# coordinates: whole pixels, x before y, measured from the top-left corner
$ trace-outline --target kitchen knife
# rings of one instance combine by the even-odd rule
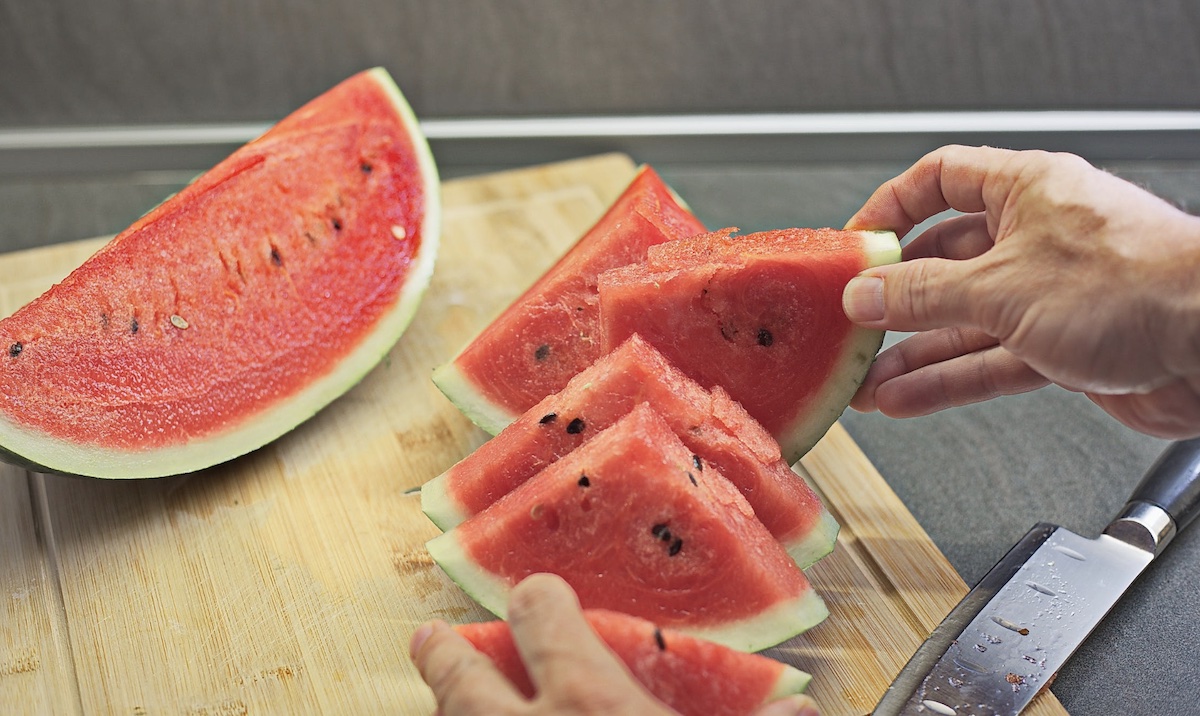
[[[1098,538],[1088,539],[1051,524],[1039,523],[998,562],[933,632],[901,671],[873,712],[874,716],[1015,716],[1043,689],[1137,577],[1176,535],[1200,514],[1200,442],[1200,438],[1171,444],[1142,479],[1123,509]]]

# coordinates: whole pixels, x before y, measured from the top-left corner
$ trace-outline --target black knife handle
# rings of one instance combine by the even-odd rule
[[[1129,503],[1147,502],[1155,505],[1166,511],[1174,520],[1176,531],[1180,531],[1200,514],[1200,437],[1174,443],[1163,452],[1132,493]]]

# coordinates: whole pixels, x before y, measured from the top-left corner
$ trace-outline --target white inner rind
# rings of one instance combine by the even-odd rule
[[[252,416],[226,432],[185,443],[138,451],[116,450],[94,445],[82,445],[48,436],[22,427],[0,415],[0,446],[39,469],[68,474],[106,478],[146,478],[192,472],[252,451],[290,431],[360,381],[387,353],[409,326],[432,276],[439,241],[441,213],[438,175],[432,154],[409,105],[386,70],[377,67],[369,73],[391,99],[413,145],[425,190],[420,246],[392,308],[380,318],[374,330],[330,371],[290,398]]]
[[[710,627],[691,627],[672,625],[676,630],[745,652],[755,652],[774,646],[818,624],[828,616],[828,609],[815,590],[811,589],[795,598],[778,603],[752,617]],[[481,567],[467,554],[453,530],[442,534],[427,543],[429,553],[447,575],[481,606],[501,618],[507,618],[507,600],[512,584]]]
[[[789,555],[801,569],[806,569],[834,550],[837,536],[840,530],[840,525],[828,511],[823,509],[816,524],[802,539],[784,546]]]
[[[440,530],[446,531],[465,521],[469,516],[461,507],[457,500],[453,498],[446,488],[447,477],[444,473],[424,483],[421,489],[421,506],[424,513]]]
[[[476,385],[464,375],[453,361],[435,369],[432,375],[433,382],[446,397],[469,419],[476,425],[491,435],[496,435],[520,416],[512,413],[503,407],[487,399]]]
[[[781,430],[779,439],[784,459],[791,465],[809,451],[838,419],[861,384],[883,341],[884,331],[853,327],[841,351],[833,363],[834,369],[820,391],[813,399],[808,410],[794,421],[790,427]],[[863,269],[895,263],[901,259],[901,249],[897,236],[891,231],[864,231],[859,233],[862,238],[865,258]]]
[[[763,702],[768,702],[791,695],[803,693],[807,688],[812,679],[811,674],[785,664],[770,694]]]

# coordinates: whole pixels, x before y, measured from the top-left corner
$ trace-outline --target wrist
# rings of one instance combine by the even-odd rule
[[[1167,315],[1171,318],[1164,324],[1167,366],[1178,376],[1200,381],[1200,216],[1186,215],[1182,216],[1179,246],[1181,254],[1174,266],[1172,279],[1160,288],[1160,297],[1168,306]]]

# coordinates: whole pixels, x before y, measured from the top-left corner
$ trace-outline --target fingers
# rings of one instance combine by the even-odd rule
[[[964,332],[955,337],[953,330],[913,336],[882,354],[873,369],[851,406],[858,410],[876,409],[891,417],[912,417],[926,415],[948,408],[980,402],[1000,396],[1024,393],[1047,385],[1049,381],[992,340],[978,333]]]
[[[919,258],[940,258],[963,260],[974,258],[994,247],[994,240],[987,224],[987,216],[982,213],[973,213],[946,219],[937,223],[904,246],[902,255],[903,261]]]
[[[868,269],[849,281],[843,292],[843,310],[851,321],[865,327],[901,331],[921,331],[953,325],[977,326],[974,313],[979,310],[968,294],[972,287],[970,262],[927,258]]]
[[[972,329],[948,328],[914,335],[880,353],[871,366],[863,383],[851,403],[851,407],[861,412],[875,411],[875,393],[880,385],[898,377],[928,366],[943,362],[997,345],[997,340],[987,333]]]
[[[754,712],[753,716],[820,716],[816,703],[812,698],[805,695],[796,695],[773,701]]]
[[[984,211],[990,201],[999,209],[1003,202],[1003,197],[1015,174],[1006,168],[1017,154],[1011,151],[982,147],[947,146],[927,154],[907,170],[878,188],[864,205],[846,224],[846,229],[885,229],[895,231],[898,236],[904,236],[917,224],[947,209],[973,213]]]
[[[473,645],[443,621],[435,621],[421,626],[414,634],[410,643],[410,655],[422,677],[432,690],[442,714],[460,716],[511,712],[525,702],[515,688],[497,669],[490,659],[475,649]]]
[[[510,599],[509,620],[518,651],[536,688],[544,694],[552,684],[566,702],[580,695],[570,690],[592,690],[597,685],[608,685],[595,698],[611,698],[619,695],[621,691],[637,691],[642,689],[617,658],[599,638],[584,618],[574,593],[562,578],[547,574],[536,574],[528,577],[515,587]]]

